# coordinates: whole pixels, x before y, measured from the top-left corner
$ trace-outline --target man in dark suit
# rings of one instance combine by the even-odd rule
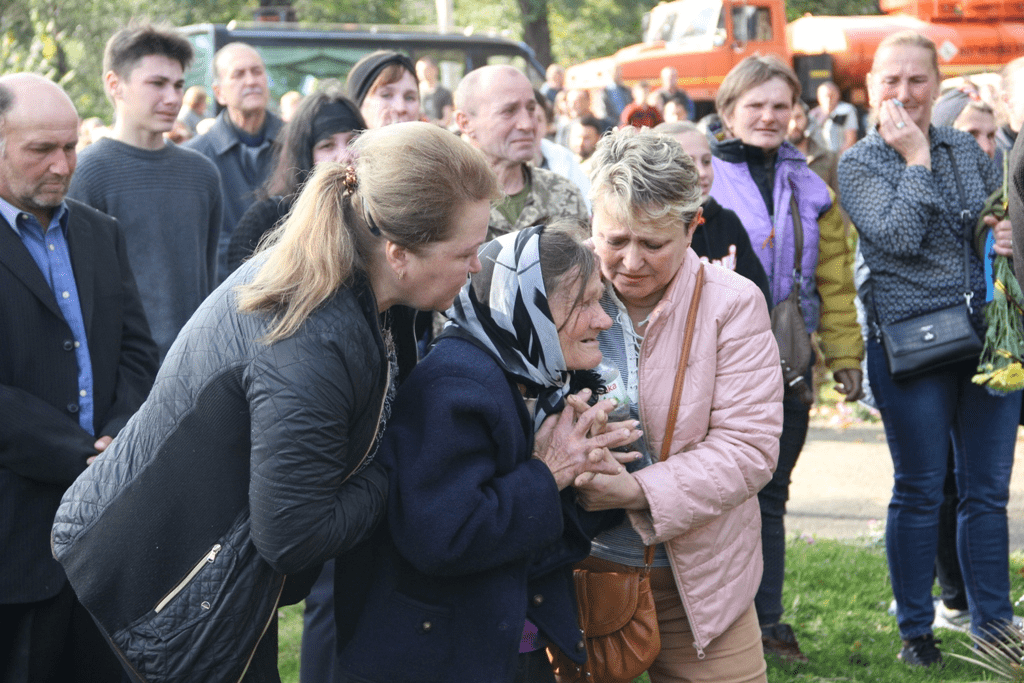
[[[83,204],[64,198],[75,167],[78,119],[73,103],[59,86],[34,74],[13,74],[0,78],[0,679],[3,683],[59,681],[120,681],[123,673],[92,621],[76,599],[49,547],[50,529],[63,492],[111,441],[147,396],[157,368],[157,349],[151,338],[117,221]]]

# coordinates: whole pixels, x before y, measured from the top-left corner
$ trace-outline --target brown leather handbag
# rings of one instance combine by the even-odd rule
[[[578,616],[587,652],[587,661],[579,666],[555,647],[549,647],[548,651],[558,683],[628,683],[648,669],[660,652],[661,640],[649,574],[655,551],[654,546],[646,546],[645,551],[645,566],[641,568],[624,567],[625,571],[607,572],[588,569],[586,560],[576,565],[574,576]],[[686,321],[685,334],[672,394],[665,435],[659,459],[664,461],[670,449],[704,281],[703,263],[698,270],[692,299]]]

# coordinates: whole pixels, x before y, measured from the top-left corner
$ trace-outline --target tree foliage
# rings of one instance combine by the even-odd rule
[[[110,122],[111,109],[103,92],[101,78],[103,48],[110,35],[134,18],[141,18],[178,25],[205,22],[223,22],[238,18],[244,4],[239,0],[75,0],[2,0],[0,4],[0,51],[4,72],[31,71],[47,76],[65,87],[82,117],[99,116]]]
[[[257,0],[0,0],[0,58],[4,73],[31,71],[46,75],[66,87],[83,117],[100,116],[109,122],[112,112],[101,87],[102,48],[111,34],[137,16],[180,26],[197,23],[222,23],[251,17]],[[492,32],[529,43],[542,63],[557,61],[566,65],[613,53],[624,46],[641,41],[641,17],[659,0],[454,0],[455,24],[481,32]],[[329,23],[430,24],[437,21],[433,0],[292,0],[301,21]],[[877,0],[788,0],[787,15],[790,21],[806,13],[844,15],[878,13]]]
[[[402,23],[402,4],[391,0],[295,0],[292,5],[303,22],[328,23],[360,23],[394,25]]]
[[[558,62],[568,65],[596,57],[609,55],[626,46],[640,42],[642,38],[641,23],[643,15],[659,0],[553,0],[551,21],[552,27],[552,51]]]

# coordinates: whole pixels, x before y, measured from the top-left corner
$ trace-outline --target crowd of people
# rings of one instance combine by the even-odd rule
[[[0,511],[0,681],[278,680],[277,607],[305,601],[301,681],[555,683],[555,662],[588,666],[572,570],[648,578],[661,644],[648,669],[651,681],[766,681],[766,655],[807,662],[784,610],[785,516],[791,478],[807,435],[818,357],[789,367],[778,334],[812,338],[845,401],[869,400],[880,413],[896,473],[885,536],[902,660],[912,667],[942,663],[932,625],[946,620],[987,639],[1002,625],[1020,627],[1009,599],[1007,500],[1022,394],[993,395],[972,381],[977,357],[897,373],[884,329],[907,319],[966,303],[968,325],[983,339],[994,259],[1024,248],[1024,158],[1014,144],[1024,118],[1024,57],[1007,65],[998,97],[966,81],[942,93],[936,45],[912,31],[882,41],[867,79],[868,119],[826,81],[812,109],[792,68],[774,56],[746,57],[721,82],[712,118],[701,121],[671,66],[661,72],[661,89],[624,84],[620,70],[600,92],[564,89],[564,69],[552,64],[540,89],[509,64],[479,67],[447,90],[434,59],[377,50],[310,94],[288,93],[273,112],[267,69],[258,50],[241,42],[225,45],[213,57],[215,117],[207,117],[206,90],[184,87],[194,48],[170,27],[135,22],[109,38],[102,82],[115,114],[111,125],[81,120],[61,86],[33,73],[0,76]],[[1010,218],[978,217],[1002,181],[1003,157],[1011,175]],[[780,332],[774,315],[786,301],[798,310],[796,326]]]

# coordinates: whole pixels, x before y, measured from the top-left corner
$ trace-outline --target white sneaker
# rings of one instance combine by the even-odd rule
[[[970,630],[971,616],[969,610],[962,610],[950,609],[944,604],[940,598],[935,598],[935,617],[933,623],[933,628],[941,628],[966,633]]]
[[[965,633],[969,631],[971,620],[969,610],[956,610],[947,608],[939,597],[933,597],[933,603],[935,607],[935,617],[933,623],[933,628],[942,628]],[[1024,617],[1015,614],[1012,619],[1013,625],[1017,630],[1024,632]],[[894,598],[890,604],[887,611],[889,615],[895,617],[897,613],[897,604]]]
[[[942,600],[937,598],[935,602],[935,618],[933,624],[933,628],[941,628],[966,633],[970,631],[971,618],[969,610],[957,610],[946,607]],[[1012,619],[1013,627],[1019,631],[1024,631],[1024,617],[1017,615],[1013,615]]]

